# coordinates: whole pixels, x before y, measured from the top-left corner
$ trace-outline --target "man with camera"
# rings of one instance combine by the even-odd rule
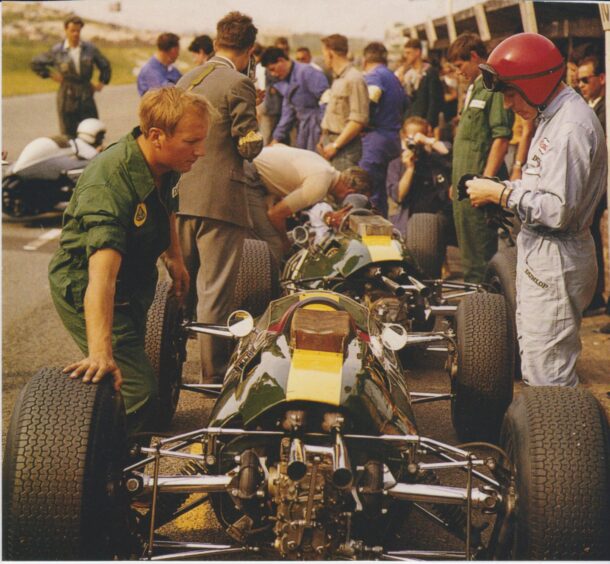
[[[431,136],[431,125],[423,118],[414,116],[406,119],[401,130],[402,154],[389,163],[386,186],[388,194],[398,207],[397,213],[390,215],[390,219],[401,232],[405,234],[408,218],[415,213],[434,213],[443,212],[451,220],[451,203],[448,196],[448,191],[451,175],[451,164],[449,154],[449,144],[437,140]]]

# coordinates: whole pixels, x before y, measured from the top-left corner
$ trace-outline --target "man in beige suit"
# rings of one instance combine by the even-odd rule
[[[250,17],[237,12],[231,12],[218,22],[214,57],[188,73],[179,81],[178,86],[206,97],[219,114],[212,123],[206,142],[206,155],[195,163],[190,172],[182,176],[178,186],[179,194],[178,228],[185,262],[193,280],[190,304],[192,313],[194,306],[194,288],[197,296],[197,321],[209,323],[225,323],[231,311],[235,284],[242,253],[243,243],[252,224],[248,211],[243,166],[244,159],[251,160],[262,150],[262,138],[258,132],[256,116],[256,94],[253,82],[242,71],[248,69],[257,31]],[[202,380],[209,383],[221,383],[224,375],[229,355],[228,342],[222,338],[200,335]]]

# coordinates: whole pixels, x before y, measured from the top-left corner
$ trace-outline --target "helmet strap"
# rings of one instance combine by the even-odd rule
[[[557,83],[542,104],[537,107],[539,113],[543,112],[546,108],[548,105],[549,100],[553,97],[560,85],[563,81],[562,75],[560,75],[560,77]]]

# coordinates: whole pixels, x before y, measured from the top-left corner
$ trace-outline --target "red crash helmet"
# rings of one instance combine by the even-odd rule
[[[564,59],[555,45],[548,39],[541,35],[533,33],[522,33],[511,36],[503,41],[493,50],[485,64],[479,65],[485,87],[492,91],[502,91],[509,87],[518,91],[529,104],[542,110],[551,96],[556,90],[564,75]]]

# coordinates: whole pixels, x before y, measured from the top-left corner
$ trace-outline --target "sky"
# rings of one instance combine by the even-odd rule
[[[238,10],[250,15],[261,32],[274,33],[300,33],[309,32],[327,34],[338,32],[352,37],[363,37],[369,39],[383,39],[385,30],[396,22],[408,25],[415,25],[425,22],[427,17],[435,18],[446,14],[449,2],[453,5],[453,12],[473,5],[481,0],[121,0],[122,12],[109,12],[109,6],[114,0],[76,0],[52,2],[60,10],[72,11],[84,17],[111,22],[131,27],[180,33],[200,33],[214,31],[216,22],[230,10]]]

